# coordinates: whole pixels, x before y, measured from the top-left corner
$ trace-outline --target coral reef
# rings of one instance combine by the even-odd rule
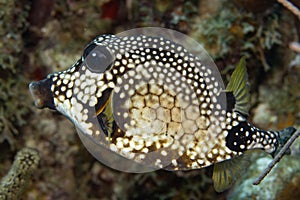
[[[277,197],[278,200],[291,199],[298,199],[300,196],[300,187],[299,189],[300,181],[300,174],[295,174],[290,183],[286,184],[282,191],[281,190]]]
[[[267,71],[270,67],[267,61],[265,53],[275,47],[281,44],[281,35],[279,23],[279,15],[276,10],[276,6],[268,7],[270,14],[266,15],[256,15],[252,12],[248,12],[242,11],[231,3],[227,1],[223,1],[222,4],[227,6],[221,8],[214,18],[212,17],[201,20],[198,24],[195,24],[195,32],[193,33],[193,37],[203,44],[205,47],[215,59],[238,58],[242,56],[246,56],[246,58],[251,58],[251,61],[255,59],[255,63],[260,62]]]
[[[290,42],[299,42],[300,32],[299,20],[289,11],[274,0],[263,1],[255,0],[207,0],[171,1],[105,0],[97,1],[93,0],[83,1],[26,0],[16,1],[0,0],[0,152],[0,176],[2,177],[10,165],[16,150],[25,146],[37,148],[41,159],[40,168],[34,172],[34,177],[23,195],[23,199],[157,199],[225,199],[228,192],[218,194],[213,190],[211,178],[211,168],[186,172],[170,172],[162,170],[144,174],[129,174],[114,171],[95,160],[85,149],[80,141],[72,124],[66,119],[55,112],[34,109],[27,87],[29,80],[40,80],[49,73],[66,69],[78,59],[87,42],[97,35],[105,33],[116,33],[132,28],[143,26],[158,26],[175,29],[191,36],[204,45],[210,55],[212,54],[226,81],[242,54],[247,57],[247,67],[251,84],[251,120],[260,127],[266,129],[278,129],[300,123],[299,63],[296,53],[289,48]],[[253,164],[245,176],[230,192],[229,198],[239,198],[238,190],[247,195],[270,197],[281,199],[285,197],[295,197],[299,181],[299,171],[297,159],[299,155],[299,140],[292,146],[292,156],[285,156],[276,168],[263,182],[261,186],[251,187],[252,182],[271,159],[259,153],[253,154]],[[265,192],[267,183],[279,189],[268,196]],[[298,7],[297,0],[290,0]],[[281,181],[272,182],[276,178]]]
[[[236,182],[235,186],[229,194],[228,198],[233,200],[238,199],[243,199],[247,200],[254,199],[296,199],[300,197],[299,193],[294,193],[293,190],[288,189],[289,184],[294,186],[295,182],[299,179],[300,168],[299,155],[300,139],[298,138],[293,147],[299,150],[298,151],[292,150],[291,155],[285,156],[267,176],[263,180],[259,185],[252,185],[255,180],[272,160],[269,155],[267,156],[261,152],[260,157],[254,156],[252,164],[242,178],[237,182]]]
[[[156,0],[154,2],[150,2],[146,0],[141,1],[133,1],[132,7],[130,11],[130,16],[135,23],[139,26],[145,27],[146,26],[152,26],[165,27],[177,30],[184,33],[187,33],[191,31],[194,17],[197,15],[197,7],[198,1],[188,1],[178,0],[175,5],[171,0],[158,1]]]
[[[22,34],[27,29],[28,25],[27,21],[29,6],[27,3],[24,7],[23,1],[11,1],[1,0],[0,4],[1,9],[0,12],[0,67],[1,71],[0,76],[0,144],[5,140],[7,140],[13,148],[15,144],[15,135],[18,134],[18,128],[26,123],[24,116],[29,112],[29,105],[28,97],[26,93],[26,88],[24,79],[21,73],[22,73],[20,62],[21,55],[23,48]]]
[[[2,178],[0,184],[0,199],[3,200],[7,200],[12,199],[16,200],[21,198],[25,190],[29,185],[29,181],[31,176],[36,170],[40,159],[38,154],[36,150],[29,148],[24,148],[18,152],[12,165],[11,168],[5,177]]]

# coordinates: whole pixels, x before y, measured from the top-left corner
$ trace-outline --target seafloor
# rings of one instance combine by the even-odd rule
[[[251,106],[249,120],[259,127],[265,129],[281,129],[288,126],[300,127],[300,54],[299,47],[300,33],[300,19],[275,0],[192,0],[188,1],[178,0],[139,0],[65,0],[61,1],[49,0],[0,0],[0,156],[0,178],[11,172],[0,183],[0,199],[39,199],[43,200],[90,199],[240,199],[300,199],[300,140],[295,141],[290,155],[285,157],[259,186],[252,186],[252,183],[271,160],[270,156],[262,152],[254,153],[252,157],[252,164],[241,179],[230,189],[222,193],[215,192],[211,181],[212,167],[199,170],[172,172],[161,170],[155,172],[140,174],[132,174],[115,171],[103,165],[91,156],[81,143],[73,125],[63,116],[56,112],[45,109],[39,111],[34,106],[27,87],[30,81],[43,79],[47,74],[68,68],[80,57],[83,49],[90,40],[98,35],[106,33],[116,33],[137,27],[154,26],[174,29],[190,36],[202,44],[213,58],[222,74],[225,83],[227,83],[235,65],[242,56],[246,56],[251,90]],[[299,0],[293,0],[296,9],[300,7]],[[13,166],[14,157],[23,148]],[[33,150],[24,147],[36,148],[38,154]]]

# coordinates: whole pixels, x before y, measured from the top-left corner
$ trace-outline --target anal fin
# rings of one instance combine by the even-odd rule
[[[242,155],[238,157],[228,160],[223,161],[215,164],[214,167],[212,179],[213,179],[214,187],[217,192],[222,192],[229,188],[234,184],[237,179],[241,177],[250,164],[251,163],[250,158],[250,152],[247,151]]]

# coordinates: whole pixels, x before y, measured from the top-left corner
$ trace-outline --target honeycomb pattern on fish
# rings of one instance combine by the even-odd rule
[[[225,90],[219,82],[210,66],[204,66],[198,57],[188,52],[183,46],[165,38],[141,35],[126,36],[102,35],[93,40],[85,49],[82,57],[71,67],[67,70],[49,75],[46,81],[53,98],[53,105],[45,105],[57,110],[68,117],[82,132],[90,136],[100,145],[106,145],[113,151],[129,159],[173,170],[202,168],[234,157],[241,154],[248,149],[261,148],[270,153],[274,152],[278,146],[279,131],[263,131],[253,126],[246,121],[247,115],[246,103],[248,99],[247,88],[244,69],[237,69],[238,73],[232,77],[233,81],[229,83],[231,90]],[[232,95],[235,101],[225,103],[226,97]]]

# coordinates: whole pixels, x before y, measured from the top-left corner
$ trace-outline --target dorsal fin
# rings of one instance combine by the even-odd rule
[[[238,65],[234,71],[228,84],[226,88],[226,92],[232,92],[235,98],[234,112],[235,111],[237,111],[245,116],[245,117],[248,116],[248,112],[250,107],[249,100],[250,102],[250,96],[249,89],[250,91],[250,86],[248,82],[248,78],[245,59],[246,58],[242,57]]]

